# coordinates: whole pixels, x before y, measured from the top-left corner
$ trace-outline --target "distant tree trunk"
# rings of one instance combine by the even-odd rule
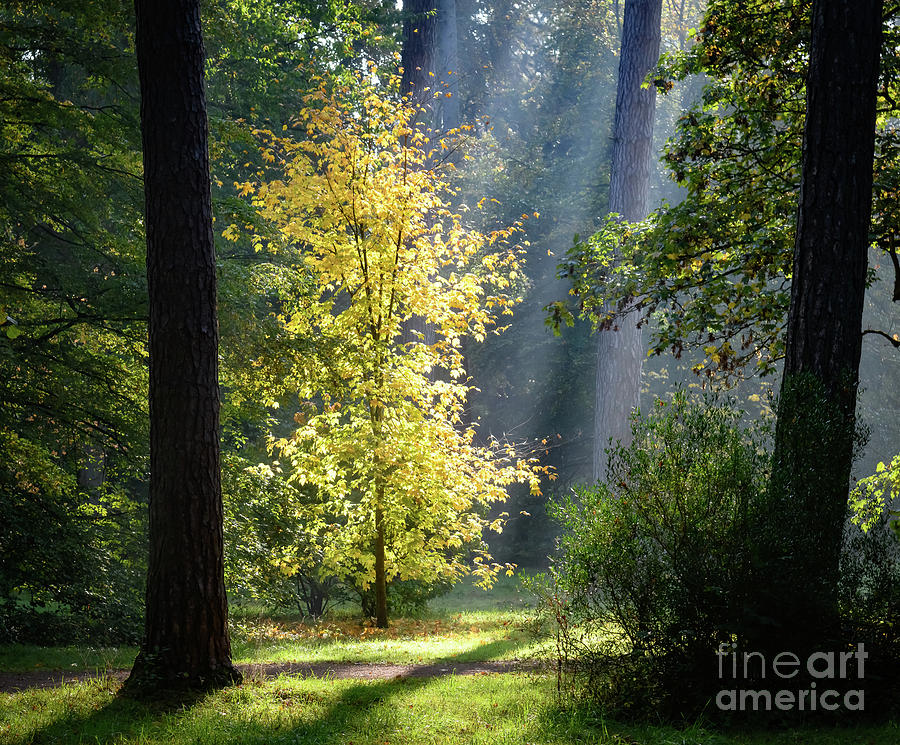
[[[614,125],[609,202],[609,210],[629,221],[640,220],[647,216],[656,92],[654,86],[642,89],[643,80],[659,60],[662,0],[625,0]],[[599,332],[595,401],[593,471],[594,480],[605,477],[607,459],[604,451],[610,439],[627,444],[631,439],[629,419],[631,412],[639,403],[643,351],[641,331],[631,319],[626,319],[620,326]]]
[[[453,127],[458,126],[458,95],[455,113],[452,107],[445,108],[443,100],[450,102],[458,91],[458,86],[454,89],[443,81],[441,70],[447,62],[451,53],[455,59],[457,46],[455,0],[404,0],[403,10],[406,15],[403,26],[401,93],[409,98],[410,102],[422,109],[416,121],[418,125],[432,130],[442,128],[442,117],[456,115],[457,122]],[[401,341],[405,344],[423,341],[427,344],[434,344],[434,329],[423,317],[414,316],[404,324]],[[452,45],[441,44],[440,38],[452,33]],[[433,167],[437,163],[428,157],[426,167]],[[452,79],[455,87],[456,75],[447,75],[447,79]],[[442,94],[446,92],[452,93],[449,100]],[[440,98],[435,98],[435,91],[440,91]]]
[[[832,638],[838,630],[837,579],[854,444],[855,415],[872,196],[876,96],[882,23],[882,0],[816,0],[812,7],[812,35],[807,87],[807,110],[784,374],[781,391],[769,512],[765,517],[777,557],[784,557],[781,566],[762,565],[769,597],[761,612],[772,621],[779,645],[792,636],[797,639]]]
[[[401,94],[409,97],[412,102],[419,106],[432,108],[435,81],[432,75],[435,66],[437,27],[437,0],[404,0],[403,9],[405,16],[403,24],[403,38],[401,54],[401,65],[403,69],[401,80]]]
[[[232,666],[223,565],[223,513],[220,484],[218,357],[215,256],[213,243],[204,83],[204,53],[198,0],[136,0],[136,49],[140,75],[149,294],[150,384],[150,546],[144,639],[126,688],[136,693],[217,687],[240,681],[242,675]]]
[[[456,0],[437,0],[437,22],[436,26],[437,48],[435,70],[437,90],[439,94],[435,128],[445,132],[459,127],[461,123],[459,87],[458,35],[457,30]]]

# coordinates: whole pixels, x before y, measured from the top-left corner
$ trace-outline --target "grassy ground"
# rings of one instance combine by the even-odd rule
[[[403,664],[505,660],[536,656],[546,649],[547,641],[537,634],[529,613],[528,601],[515,580],[505,579],[489,593],[466,584],[458,586],[448,595],[434,600],[422,619],[394,619],[389,629],[379,630],[344,611],[316,624],[306,624],[295,618],[262,616],[239,610],[232,614],[233,659],[237,663],[291,662],[381,662]],[[0,650],[0,670],[12,672],[35,670],[100,670],[130,667],[137,653],[135,647],[40,647],[25,645],[1,645]]]
[[[553,679],[507,674],[381,682],[302,680],[284,677],[265,682],[250,681],[241,686],[213,694],[192,706],[164,711],[114,697],[115,687],[101,681],[55,689],[0,696],[0,743],[15,745],[30,743],[92,743],[126,745],[238,745],[318,744],[323,745],[525,744],[599,743],[611,745],[785,745],[897,745],[900,729],[894,725],[824,730],[813,729],[743,734],[716,734],[696,725],[686,728],[627,725],[595,718],[584,712],[555,706]]]
[[[696,723],[680,728],[610,722],[588,712],[558,704],[553,677],[518,673],[375,681],[301,679],[247,680],[242,686],[210,695],[191,705],[165,711],[115,697],[117,683],[108,679],[50,689],[0,695],[0,744],[19,745],[42,743],[93,743],[97,745],[177,745],[332,744],[336,745],[527,744],[597,743],[607,745],[895,745],[900,741],[900,728],[894,724],[826,730],[797,729],[780,732],[720,733]],[[435,603],[428,618],[397,621],[388,631],[379,631],[350,618],[337,617],[312,627],[293,620],[235,614],[235,652],[237,661],[385,661],[397,663],[504,659],[529,656],[548,642],[536,632],[513,583],[507,581],[495,594],[475,594],[471,588],[461,588]],[[134,649],[46,648],[0,647],[0,670],[129,667]]]

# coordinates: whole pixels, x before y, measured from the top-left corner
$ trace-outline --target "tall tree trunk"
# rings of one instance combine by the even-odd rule
[[[854,444],[855,415],[872,193],[876,96],[882,23],[882,0],[815,0],[812,9],[812,35],[807,87],[807,110],[784,374],[781,391],[769,509],[764,518],[778,566],[763,562],[768,599],[762,609],[782,645],[786,639],[797,639],[796,644],[834,637],[838,630],[837,579]]]
[[[457,30],[456,0],[438,0],[436,26],[437,48],[435,70],[437,90],[439,94],[437,107],[435,128],[444,132],[458,128],[461,123],[459,87],[458,35]]]
[[[453,116],[452,109],[444,109],[443,92],[456,93],[442,81],[440,70],[446,62],[447,48],[440,43],[441,36],[449,33],[452,24],[452,54],[456,55],[456,31],[455,0],[404,0],[403,8],[406,15],[403,26],[403,44],[401,52],[401,64],[403,71],[401,82],[401,93],[409,98],[410,102],[422,109],[414,122],[426,129],[441,129],[441,116]],[[401,343],[406,344],[422,341],[427,344],[433,344],[435,340],[435,330],[422,316],[414,316],[403,324]],[[435,167],[436,163],[430,158],[426,158],[425,168]],[[456,85],[455,69],[454,75],[446,77]],[[440,98],[434,98],[439,90]],[[433,147],[427,144],[426,151]]]
[[[437,27],[436,0],[404,0],[403,9],[405,16],[403,24],[403,40],[401,54],[401,65],[403,69],[401,80],[401,94],[409,97],[412,102],[419,106],[430,108],[433,102],[435,80],[432,75],[435,66]]]
[[[220,481],[218,357],[215,256],[213,243],[204,83],[204,53],[198,0],[136,0],[136,49],[140,75],[149,294],[150,398],[150,546],[144,639],[126,688],[136,692],[216,687],[240,681],[241,675],[232,665],[228,630],[223,558],[223,514]]]
[[[456,0],[405,0],[403,8],[405,15],[403,29],[401,93],[425,111],[418,121],[427,128],[443,132],[457,128],[460,124],[460,113]]]
[[[613,136],[609,205],[609,210],[629,221],[640,220],[647,216],[656,94],[654,87],[642,88],[642,82],[659,60],[662,0],[625,0]],[[595,480],[605,477],[607,460],[605,452],[609,440],[630,442],[630,414],[639,402],[643,351],[641,331],[631,319],[626,319],[622,326],[599,332],[595,400],[593,474]]]

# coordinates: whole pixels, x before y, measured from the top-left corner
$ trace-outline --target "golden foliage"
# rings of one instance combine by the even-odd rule
[[[520,300],[522,250],[514,243],[522,222],[486,234],[469,228],[450,206],[451,193],[423,129],[415,125],[415,110],[389,99],[360,76],[348,87],[329,89],[323,84],[305,96],[305,106],[293,124],[301,139],[258,129],[264,156],[278,167],[278,178],[238,186],[274,230],[266,239],[254,238],[257,247],[288,258],[305,277],[309,292],[287,298],[278,319],[282,333],[308,349],[291,368],[284,386],[297,392],[302,408],[294,417],[296,431],[271,441],[271,448],[291,463],[293,480],[316,488],[322,499],[323,563],[330,572],[351,577],[365,588],[374,578],[375,511],[384,513],[387,579],[456,579],[470,571],[488,585],[503,568],[492,561],[481,538],[485,529],[502,530],[504,518],[486,519],[490,505],[506,500],[508,485],[524,481],[537,493],[543,469],[504,443],[478,444],[475,429],[463,421],[468,390],[461,340],[480,340],[497,329],[496,321]],[[233,225],[223,235],[236,240],[241,230]]]

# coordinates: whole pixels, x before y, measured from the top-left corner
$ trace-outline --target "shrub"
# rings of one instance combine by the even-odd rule
[[[323,568],[321,538],[315,513],[320,505],[314,487],[291,484],[277,465],[254,464],[232,453],[223,454],[223,486],[225,550],[225,571],[229,592],[243,598],[259,600],[275,608],[295,607],[301,615],[317,618],[323,615],[334,601],[347,599],[347,591],[339,579]]]
[[[387,602],[389,615],[407,618],[421,616],[425,611],[429,600],[444,595],[450,591],[452,584],[449,580],[439,579],[433,581],[415,580],[395,580],[387,584]],[[354,588],[360,600],[363,616],[367,618],[375,618],[376,614],[375,597],[375,589],[373,585],[366,589]]]
[[[873,516],[865,531],[851,521],[846,522],[838,588],[843,637],[853,645],[864,644],[869,656],[865,672],[866,710],[874,712],[881,711],[887,716],[900,710],[897,671],[900,666],[900,543],[891,529],[895,516],[888,507],[878,517]]]
[[[715,651],[720,641],[732,639],[739,633],[750,568],[746,536],[754,499],[764,488],[769,470],[762,433],[741,425],[742,413],[730,403],[713,399],[691,400],[681,391],[669,401],[657,400],[648,416],[635,415],[632,421],[633,442],[627,447],[611,448],[606,480],[580,490],[551,508],[564,530],[544,596],[557,621],[563,683],[590,694],[618,712],[688,713],[706,703],[716,681]]]
[[[100,643],[136,643],[140,635],[142,619],[146,525],[143,507],[123,490],[107,485],[89,492],[79,487],[76,476],[65,468],[43,447],[8,430],[0,430],[0,451],[5,454],[0,466],[0,643],[11,642],[53,644],[89,641]]]

